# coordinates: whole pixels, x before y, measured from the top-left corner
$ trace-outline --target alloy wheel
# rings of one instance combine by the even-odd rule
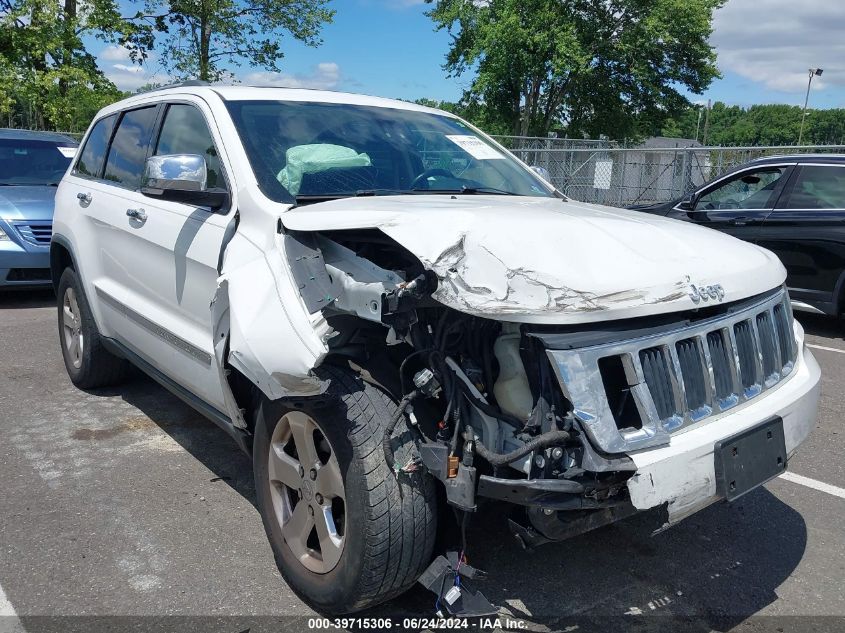
[[[268,469],[273,507],[285,541],[301,564],[314,573],[327,573],[337,565],[344,547],[346,510],[345,491],[338,460],[328,440],[314,420],[304,412],[292,411],[284,415],[277,424],[271,438]]]
[[[73,287],[68,287],[65,291],[63,299],[62,317],[63,329],[63,340],[68,357],[74,368],[79,369],[82,363],[83,353],[85,341],[81,328],[81,316],[77,299]]]

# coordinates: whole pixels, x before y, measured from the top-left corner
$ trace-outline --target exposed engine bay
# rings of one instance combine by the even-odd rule
[[[343,359],[398,400],[398,412],[386,429],[383,444],[385,460],[397,474],[422,467],[443,484],[448,503],[463,511],[474,512],[482,498],[498,499],[520,507],[510,521],[511,528],[525,547],[562,539],[611,522],[633,512],[624,483],[634,469],[627,458],[607,460],[594,451],[559,386],[541,339],[527,335],[527,326],[466,314],[431,299],[439,280],[416,257],[377,229],[286,233],[285,240],[292,271],[309,312],[322,314],[328,326],[326,363]],[[408,463],[395,463],[390,436],[402,415],[415,433],[418,454]],[[603,464],[599,469],[585,470],[587,464]]]

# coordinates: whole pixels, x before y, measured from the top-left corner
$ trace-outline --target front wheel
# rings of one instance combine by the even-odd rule
[[[434,488],[430,478],[418,469],[395,473],[385,463],[382,445],[384,427],[396,411],[396,404],[385,394],[347,370],[325,366],[323,376],[330,383],[326,396],[318,400],[303,400],[295,406],[264,399],[257,410],[253,457],[259,509],[280,571],[293,590],[315,609],[327,614],[351,613],[389,599],[408,589],[430,561],[436,529]],[[393,434],[397,465],[410,464],[415,450],[411,435],[402,420]]]

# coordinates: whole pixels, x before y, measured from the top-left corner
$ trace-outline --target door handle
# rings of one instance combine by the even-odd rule
[[[126,209],[126,215],[142,224],[146,222],[147,218],[147,214],[143,208],[136,208],[132,209]]]
[[[92,195],[88,192],[79,192],[76,197],[80,203],[86,205],[90,204],[92,200]]]

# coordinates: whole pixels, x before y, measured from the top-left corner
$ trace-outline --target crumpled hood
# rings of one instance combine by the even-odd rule
[[[289,230],[308,231],[377,228],[413,253],[441,280],[433,298],[451,307],[475,315],[527,323],[582,323],[686,310],[716,303],[715,298],[695,304],[689,294],[693,286],[721,285],[724,289],[723,303],[738,300],[772,289],[785,281],[785,269],[771,252],[720,233],[688,223],[643,213],[551,198],[465,195],[422,195],[349,198],[290,209],[282,214],[282,222]]]
[[[56,187],[48,186],[0,186],[0,219],[7,220],[51,220],[53,216]]]

